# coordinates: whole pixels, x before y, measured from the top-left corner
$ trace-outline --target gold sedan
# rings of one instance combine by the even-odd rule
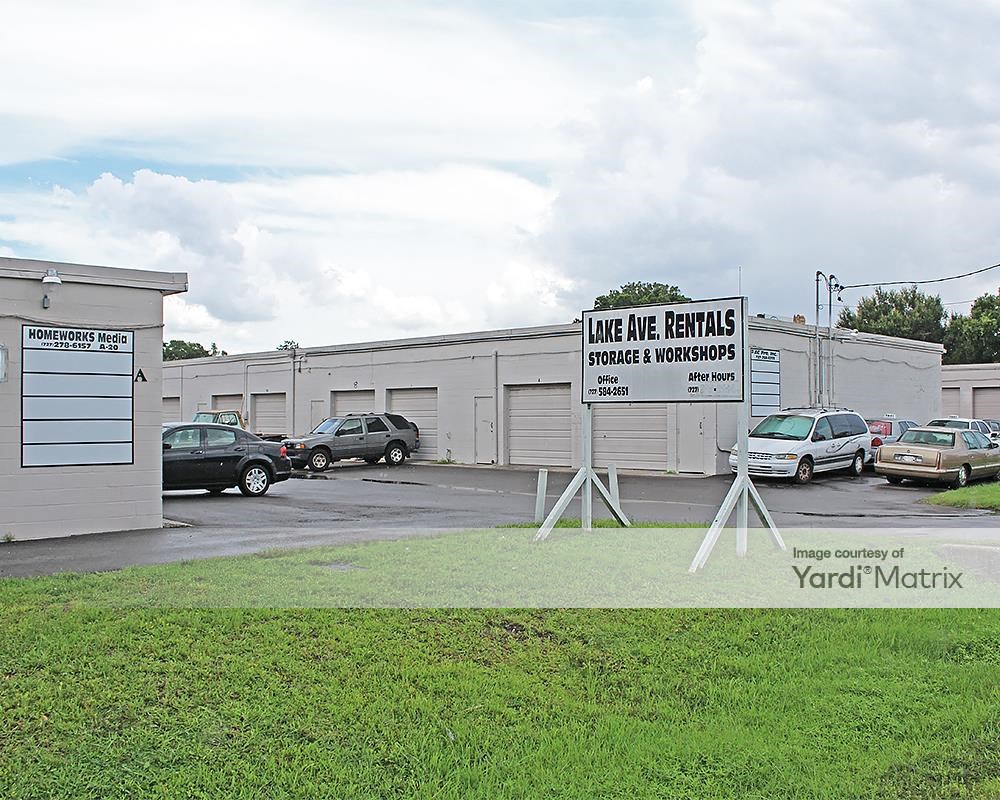
[[[899,484],[904,478],[944,482],[955,488],[961,488],[971,480],[1000,478],[1000,446],[977,431],[930,426],[909,428],[894,444],[880,446],[873,463],[876,473],[884,475],[890,484]]]

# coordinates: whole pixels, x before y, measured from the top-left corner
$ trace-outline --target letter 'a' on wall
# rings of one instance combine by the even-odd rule
[[[133,415],[134,331],[68,328],[22,325],[22,416],[21,467],[83,466],[133,463]]]
[[[744,298],[737,297],[672,304],[629,307],[583,312],[583,366],[581,403],[685,402],[739,402],[743,401],[746,351],[744,336]]]

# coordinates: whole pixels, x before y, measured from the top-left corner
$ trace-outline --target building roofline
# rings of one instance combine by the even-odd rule
[[[73,283],[155,290],[167,296],[188,291],[188,275],[183,272],[164,272],[127,268],[122,268],[42,260],[0,257],[0,278],[40,280],[49,269],[56,269],[63,283]]]
[[[942,366],[942,372],[972,371],[976,371],[991,372],[995,373],[1000,372],[1000,363],[973,363],[971,364],[950,364]]]
[[[496,329],[492,330],[390,340],[381,340],[302,348],[298,348],[293,352],[298,356],[314,356],[429,347],[459,344],[469,344],[557,337],[581,337],[581,322],[555,325]],[[943,353],[943,345],[874,334],[861,333],[834,328],[834,338],[839,343],[851,343],[883,344],[898,349]],[[291,351],[272,350],[219,356],[214,356],[165,362],[164,366],[235,362],[251,360],[279,360],[288,358]],[[782,320],[750,317],[750,329],[785,333],[812,339],[816,334],[816,327]],[[820,336],[826,338],[826,328],[820,327]]]

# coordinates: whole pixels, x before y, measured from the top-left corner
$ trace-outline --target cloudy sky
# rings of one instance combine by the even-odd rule
[[[6,3],[0,45],[0,255],[189,272],[191,291],[166,303],[166,337],[217,343],[231,352],[270,349],[289,337],[303,346],[569,321],[597,295],[632,279],[675,283],[694,298],[736,294],[740,277],[754,313],[812,315],[815,269],[833,272],[845,283],[933,278],[1000,262],[1000,6],[995,2],[836,2],[684,2],[529,0],[470,2],[121,2],[53,3]],[[997,273],[940,287],[952,310],[999,283]]]

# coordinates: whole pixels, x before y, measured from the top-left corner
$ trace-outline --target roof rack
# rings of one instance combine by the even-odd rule
[[[800,406],[798,407],[789,407],[781,409],[782,412],[789,411],[800,411],[823,412],[854,412],[854,408],[840,407],[814,406]]]

